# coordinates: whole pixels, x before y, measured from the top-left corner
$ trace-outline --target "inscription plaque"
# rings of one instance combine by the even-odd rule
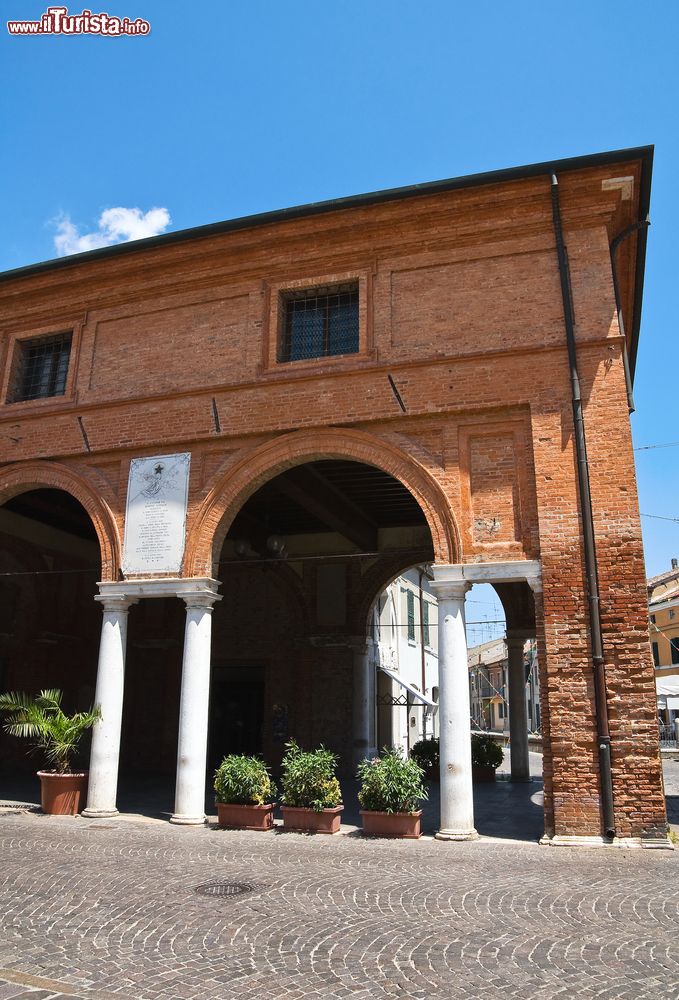
[[[184,551],[189,474],[191,453],[174,454],[133,459],[130,466],[124,536],[123,569],[124,574],[161,573],[180,573]]]

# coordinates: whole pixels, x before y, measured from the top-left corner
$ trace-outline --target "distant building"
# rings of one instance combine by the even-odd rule
[[[670,570],[653,577],[647,581],[651,647],[656,676],[657,702],[659,721],[667,727],[673,726],[674,720],[679,717],[679,561],[673,557]]]
[[[497,732],[509,732],[510,726],[508,670],[508,652],[506,638],[498,638],[470,648],[468,654],[471,717],[473,726]],[[540,694],[536,642],[529,638],[524,644],[523,655],[526,680],[525,690],[528,732],[540,731]]]
[[[414,743],[423,738],[438,734],[438,610],[436,600],[429,588],[429,580],[425,567],[417,567],[407,571],[392,582],[378,598],[373,611],[373,661],[377,676],[377,694],[376,701],[378,746],[400,746],[407,753]]]

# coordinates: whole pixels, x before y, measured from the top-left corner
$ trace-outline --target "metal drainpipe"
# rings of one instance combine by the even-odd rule
[[[640,220],[627,227],[611,241],[610,250],[613,283],[618,325],[622,337],[623,349],[623,360],[629,413],[634,412],[635,408],[633,396],[631,375],[629,367],[629,362],[618,277],[617,272],[616,255],[619,245],[634,232],[650,226],[650,220],[647,216],[646,220]]]
[[[602,638],[592,506],[581,393],[577,365],[574,312],[567,252],[563,239],[557,175],[551,174],[551,192],[553,223],[558,260],[570,373],[572,403],[577,461],[579,496],[580,500],[588,597],[590,636],[594,682],[598,753],[602,807],[605,835],[611,838],[615,836],[615,823],[610,748],[610,739]]]

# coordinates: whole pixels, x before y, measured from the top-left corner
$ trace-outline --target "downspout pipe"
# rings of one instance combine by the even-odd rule
[[[559,270],[570,375],[579,492],[584,548],[594,689],[601,800],[605,835],[611,838],[615,837],[615,823],[610,745],[610,735],[607,704],[594,529],[582,399],[578,371],[572,291],[567,250],[563,240],[558,177],[551,174],[551,192],[553,223]]]
[[[640,220],[628,226],[611,241],[610,250],[613,283],[618,325],[623,343],[623,359],[628,405],[630,415],[635,409],[627,344],[623,317],[616,256],[619,245],[633,233],[650,226],[650,219],[648,215],[644,220]]]

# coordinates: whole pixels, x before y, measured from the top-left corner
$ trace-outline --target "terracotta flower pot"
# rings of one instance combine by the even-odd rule
[[[281,806],[284,824],[284,828],[288,830],[319,833],[334,834],[340,832],[341,816],[344,807],[340,805],[336,807],[317,812],[312,809],[295,807]]]
[[[87,795],[88,777],[88,772],[66,773],[40,771],[37,772],[41,785],[41,807],[44,813],[55,815],[77,815],[85,807]]]
[[[494,782],[496,779],[496,769],[489,765],[472,765],[472,773],[473,781],[478,782]]]
[[[218,817],[218,826],[223,827],[265,831],[273,828],[273,816],[274,804],[259,805],[253,804],[243,804],[217,803]]]
[[[360,814],[362,818],[362,830],[364,835],[395,838],[417,839],[422,835],[420,826],[422,810],[411,813],[389,813],[378,811],[361,810]]]

